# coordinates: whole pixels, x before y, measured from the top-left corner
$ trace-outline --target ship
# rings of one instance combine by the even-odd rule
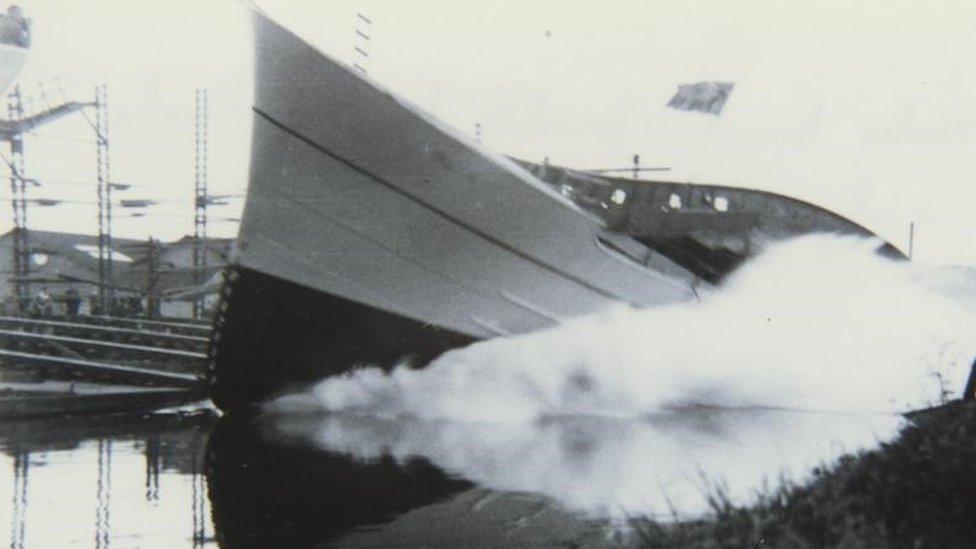
[[[826,209],[784,195],[727,186],[629,179],[507,157],[489,150],[352,68],[325,55],[267,16],[257,11],[253,16],[255,37],[255,90],[249,182],[236,248],[221,290],[209,354],[209,375],[214,403],[226,410],[249,407],[289,390],[363,366],[423,366],[443,352],[481,340],[538,331],[615,304],[652,308],[699,299],[766,242],[812,232],[872,236],[868,229]],[[898,257],[902,253],[887,243],[879,251]]]

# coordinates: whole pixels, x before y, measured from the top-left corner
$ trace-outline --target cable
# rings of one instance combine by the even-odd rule
[[[73,186],[92,187],[98,184],[94,181],[86,181],[55,178],[39,177],[25,178],[42,184],[56,186],[62,185],[67,186]],[[187,190],[182,187],[178,187],[170,185],[154,185],[143,183],[125,183],[118,181],[114,181],[109,183],[116,186],[123,185],[129,187],[142,189],[165,190],[171,190],[183,193]],[[210,195],[215,199],[232,199],[243,198],[244,194],[235,194],[216,194]],[[12,176],[8,176],[0,175],[0,179],[16,179]],[[1,150],[0,155],[9,166],[11,162],[5,158]]]
[[[27,134],[36,138],[47,138],[82,144],[92,145],[97,144],[97,141],[89,139],[78,138],[54,134],[44,133],[31,131]]]

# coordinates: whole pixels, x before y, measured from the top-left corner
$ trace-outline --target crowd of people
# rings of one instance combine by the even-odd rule
[[[77,289],[72,287],[54,296],[47,288],[43,287],[38,290],[30,297],[23,298],[19,304],[14,298],[9,298],[2,304],[3,314],[25,313],[32,317],[72,316],[85,315],[104,315],[126,317],[133,317],[144,316],[147,311],[147,301],[144,297],[137,295],[116,296],[110,303],[104,312],[97,291],[85,298]]]

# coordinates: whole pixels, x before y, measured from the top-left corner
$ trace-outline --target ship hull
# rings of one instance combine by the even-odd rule
[[[227,410],[243,405],[258,403],[281,393],[299,389],[322,378],[341,373],[356,365],[372,365],[389,369],[400,363],[422,365],[447,350],[469,344],[474,338],[332,294],[323,292],[245,267],[237,266],[227,272],[219,315],[219,328],[211,349],[215,383],[211,398],[221,408]]]
[[[447,349],[481,339],[529,332],[552,326],[560,320],[593,312],[614,303],[653,306],[691,300],[699,279],[670,260],[621,235],[608,235],[605,223],[558,194],[511,161],[488,152],[401,100],[312,49],[280,26],[256,15],[257,73],[249,189],[233,265],[211,347],[215,401],[226,409],[268,398],[286,388],[339,373],[357,365],[389,366],[403,359],[419,365]]]

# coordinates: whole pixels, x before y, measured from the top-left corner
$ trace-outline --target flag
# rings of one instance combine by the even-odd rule
[[[666,106],[681,110],[698,111],[715,115],[720,115],[725,104],[734,86],[734,82],[718,82],[710,81],[691,84],[683,84],[679,85],[677,92]]]

